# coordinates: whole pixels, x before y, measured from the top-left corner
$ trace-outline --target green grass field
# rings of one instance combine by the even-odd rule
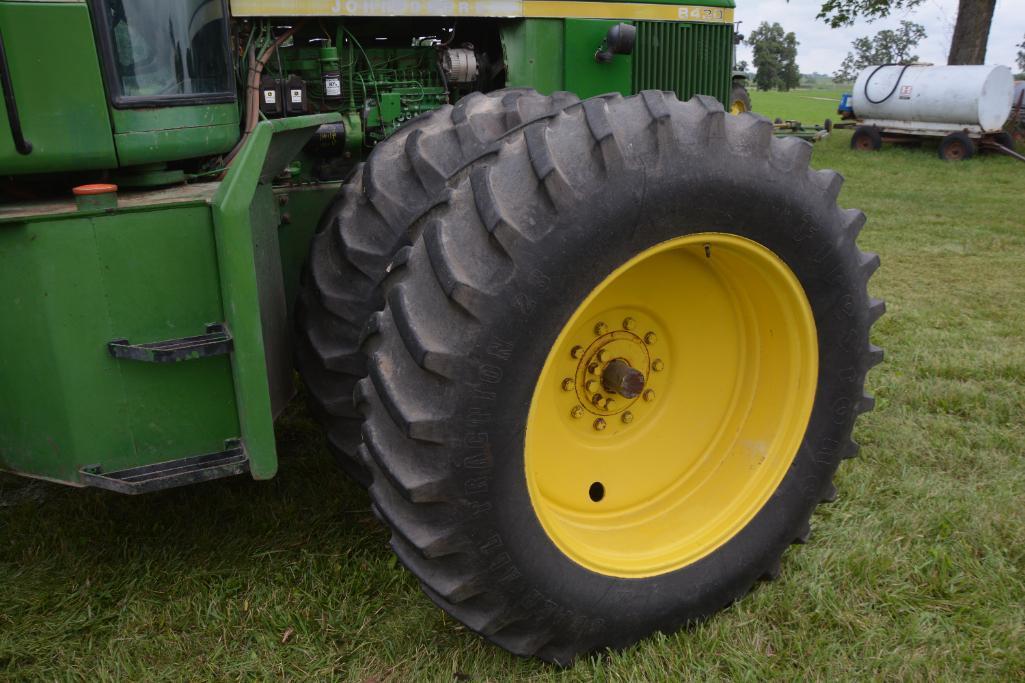
[[[767,116],[771,119],[797,120],[806,125],[822,124],[827,117],[838,123],[837,107],[845,90],[840,88],[837,89],[803,89],[787,92],[750,90],[753,110]]]
[[[844,463],[836,480],[841,497],[815,514],[811,543],[787,550],[781,574],[700,627],[651,638],[623,652],[597,654],[566,671],[513,657],[479,640],[433,606],[390,553],[363,491],[336,471],[311,420],[299,407],[280,423],[281,475],[265,484],[238,478],[136,498],[1,477],[0,490],[0,677],[15,680],[261,679],[434,680],[726,680],[803,679],[1022,680],[1025,676],[1025,227],[1022,215],[1025,164],[991,156],[956,164],[941,163],[929,147],[857,155],[849,151],[847,133],[838,133],[816,145],[814,166],[840,170],[847,178],[841,204],[864,209],[869,217],[860,245],[881,254],[884,264],[871,283],[873,294],[887,299],[889,312],[874,328],[874,342],[886,348],[887,361],[868,377],[878,408],[857,424],[862,457]],[[791,94],[755,93],[755,108],[771,117],[824,119],[836,105]]]

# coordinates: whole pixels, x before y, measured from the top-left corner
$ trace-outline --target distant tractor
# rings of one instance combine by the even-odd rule
[[[369,490],[375,511],[392,532],[391,546],[434,602],[472,630],[515,653],[565,664],[596,648],[625,646],[656,630],[671,630],[714,613],[776,573],[787,545],[806,540],[814,507],[836,495],[831,479],[841,460],[858,452],[851,436],[856,417],[873,406],[862,384],[883,353],[869,343],[869,328],[884,310],[866,291],[878,259],[855,246],[864,214],[836,206],[841,177],[809,168],[810,144],[773,138],[773,124],[755,115],[728,116],[734,33],[732,0],[707,0],[702,5],[532,0],[0,0],[0,79],[6,103],[0,121],[0,467],[27,476],[133,495],[243,473],[263,481],[277,472],[274,420],[296,394],[295,368],[340,464]]]
[[[1010,69],[1002,66],[935,66],[927,64],[869,66],[859,74],[852,93],[843,97],[839,114],[859,121],[851,139],[852,150],[875,151],[881,148],[883,142],[914,143],[928,138],[939,139],[938,153],[941,159],[952,161],[968,159],[981,147],[998,146],[1011,149],[1015,140],[1003,129],[1011,112],[1014,85]]]

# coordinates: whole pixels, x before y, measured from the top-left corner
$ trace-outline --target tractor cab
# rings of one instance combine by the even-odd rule
[[[2,78],[6,106],[0,117],[0,175],[83,173],[90,179],[113,179],[125,186],[163,184],[184,180],[184,171],[197,165],[167,164],[228,152],[239,139],[239,112],[229,42],[228,8],[225,0],[187,0],[161,3],[155,0],[92,0],[88,3],[0,2],[0,41],[2,45]],[[53,38],[49,48],[38,43],[40,34]]]

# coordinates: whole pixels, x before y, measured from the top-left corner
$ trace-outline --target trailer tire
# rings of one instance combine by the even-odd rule
[[[310,410],[326,430],[329,447],[344,470],[365,485],[370,479],[355,455],[360,439],[361,418],[352,401],[355,383],[366,374],[366,360],[359,347],[359,337],[369,316],[383,305],[380,284],[390,268],[396,251],[409,243],[408,227],[433,206],[444,201],[443,190],[448,177],[510,130],[580,100],[574,94],[559,92],[547,98],[530,89],[507,89],[483,94],[474,92],[455,103],[417,117],[376,146],[366,162],[358,165],[326,210],[311,244],[297,308],[297,368],[306,385]]]
[[[843,180],[834,172],[809,170],[811,144],[775,136],[767,118],[749,114],[729,117],[715,99],[647,91],[627,99],[613,94],[564,109],[560,114],[507,133],[499,152],[478,157],[448,182],[445,200],[413,225],[417,236],[385,282],[385,307],[371,318],[365,343],[370,375],[358,383],[358,400],[366,418],[361,448],[375,511],[391,529],[391,546],[431,600],[476,633],[517,654],[569,665],[577,655],[604,647],[624,647],[657,630],[666,631],[703,619],[744,595],[758,580],[774,578],[790,543],[806,541],[809,518],[817,505],[836,497],[832,477],[841,460],[857,453],[851,435],[856,416],[872,408],[873,400],[862,393],[866,372],[883,358],[869,342],[869,328],[885,308],[867,294],[878,256],[862,253],[855,244],[865,216],[835,204]],[[708,472],[770,471],[750,464],[771,461],[775,473],[712,543],[696,539],[719,516],[702,513],[678,523],[673,500],[688,500],[681,491],[707,490],[725,509],[743,497],[711,477],[676,490],[682,497],[648,495],[702,457],[705,434],[748,434],[750,443],[775,444],[742,465],[725,448],[708,459]],[[766,374],[742,383],[753,392],[750,405],[732,400],[735,324],[751,311],[751,327],[771,334],[739,334]],[[702,418],[742,404],[788,434],[786,444],[748,434],[749,420],[738,412],[738,432]],[[779,343],[793,361],[785,380],[768,372],[770,357],[756,355]],[[635,495],[650,513],[625,523],[617,508]],[[579,537],[559,510],[583,510]],[[585,401],[580,393],[606,386],[607,398]],[[773,318],[794,303],[794,318]]]
[[[853,133],[851,140],[851,149],[859,151],[877,151],[881,149],[882,145],[882,139],[879,130],[873,126],[858,126]]]
[[[1013,151],[1015,148],[1016,143],[1013,135],[1006,131],[1002,131],[991,138],[993,142]]]
[[[976,145],[972,138],[962,131],[959,131],[946,135],[941,141],[938,148],[938,157],[946,161],[963,161],[971,158],[974,154],[976,150]]]

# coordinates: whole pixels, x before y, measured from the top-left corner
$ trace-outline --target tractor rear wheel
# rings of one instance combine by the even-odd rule
[[[682,104],[668,93],[647,91],[634,97],[596,97],[508,133],[495,153],[481,154],[447,182],[445,200],[414,224],[415,241],[396,256],[382,311],[372,317],[364,345],[371,370],[356,391],[366,420],[360,452],[373,479],[369,489],[376,512],[392,530],[391,546],[434,602],[477,633],[513,652],[565,664],[595,648],[625,646],[656,630],[668,631],[708,616],[745,594],[758,579],[773,578],[787,545],[806,540],[813,509],[836,495],[831,479],[841,460],[857,453],[851,434],[855,419],[874,404],[863,392],[865,373],[883,357],[869,342],[869,328],[885,308],[866,292],[879,258],[861,252],[854,243],[865,216],[835,204],[842,180],[835,172],[809,170],[810,143],[774,137],[772,123],[756,115],[727,116],[718,101],[700,96]]]
[[[750,96],[746,87],[739,81],[734,81],[731,88],[730,109],[730,113],[737,115],[752,111]]]
[[[448,177],[500,139],[506,132],[579,100],[575,95],[559,92],[548,98],[528,89],[509,89],[486,94],[474,93],[451,105],[418,117],[376,146],[366,163],[359,165],[326,211],[314,238],[297,309],[298,336],[297,366],[307,388],[311,410],[326,429],[329,445],[342,467],[360,483],[369,483],[368,475],[355,456],[360,439],[361,418],[352,401],[355,382],[366,375],[366,361],[359,347],[359,338],[369,316],[384,304],[380,284],[390,268],[396,250],[409,243],[408,231],[411,224],[432,207],[445,201],[444,188]]]

